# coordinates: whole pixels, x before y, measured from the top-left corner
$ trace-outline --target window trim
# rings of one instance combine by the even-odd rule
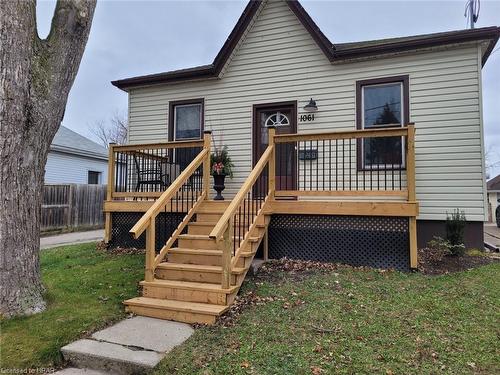
[[[403,109],[402,127],[410,123],[409,87],[409,75],[401,75],[399,76],[394,76],[356,81],[356,129],[361,130],[363,129],[363,103],[362,88],[365,86],[369,86],[396,83],[402,83]],[[357,171],[366,171],[375,170],[379,171],[384,170],[400,170],[398,169],[406,170],[406,165],[404,155],[404,150],[406,146],[403,139],[403,164],[401,168],[389,167],[368,168],[363,165],[362,150],[362,139],[358,139],[357,144]]]
[[[102,183],[102,177],[103,173],[102,171],[98,171],[89,169],[87,171],[87,184],[90,185],[101,185]],[[93,184],[89,182],[90,173],[95,173],[97,176],[97,183]]]
[[[204,98],[195,98],[197,99],[192,99],[172,101],[169,102],[169,107],[168,130],[168,141],[175,141],[174,127],[175,119],[174,121],[175,110],[175,106],[180,105],[184,105],[197,104],[201,105],[201,119],[200,134],[200,138],[186,139],[182,140],[195,140],[203,138],[204,126]]]

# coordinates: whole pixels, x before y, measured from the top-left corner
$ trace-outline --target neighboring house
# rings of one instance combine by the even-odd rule
[[[488,209],[488,221],[495,222],[496,218],[495,215],[496,209],[500,203],[500,175],[496,176],[487,182]]]
[[[61,125],[51,145],[50,150],[45,168],[45,183],[52,183],[107,184],[107,169],[108,153],[106,148],[75,132]]]
[[[500,35],[499,27],[492,27],[352,43],[331,43],[297,1],[251,1],[211,65],[113,81],[113,85],[129,93],[129,145],[114,148],[113,174],[106,204],[106,241],[113,245],[146,247],[146,273],[142,298],[125,301],[129,309],[139,314],[180,320],[210,323],[231,304],[259,244],[264,242],[263,255],[268,256],[336,261],[353,264],[404,269],[417,268],[417,241],[421,248],[435,235],[444,236],[446,216],[457,208],[466,211],[466,246],[483,248],[483,223],[487,217],[481,93],[481,71]],[[222,139],[235,163],[234,178],[226,181],[225,195],[232,203],[207,200],[208,176],[203,166],[210,137],[202,133],[211,130],[214,143]],[[145,183],[144,189],[134,184],[139,178]],[[193,155],[189,160],[178,161],[181,155]],[[154,174],[148,182],[141,174]],[[130,241],[130,229],[138,240]],[[164,145],[157,142],[186,141]],[[197,302],[187,306],[179,301]],[[182,176],[171,170],[184,170]]]

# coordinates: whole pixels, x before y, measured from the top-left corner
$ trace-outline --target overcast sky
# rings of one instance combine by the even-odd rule
[[[110,84],[111,80],[211,63],[241,14],[248,1],[113,1],[99,0],[85,53],[67,104],[63,125],[92,138],[88,125],[97,121],[109,119],[115,113],[127,113],[127,95]],[[467,28],[464,13],[465,0],[448,1],[323,1],[303,0],[302,4],[320,28],[333,43],[384,38],[462,29]],[[487,147],[495,161],[500,160],[500,49],[492,54],[483,70],[483,100],[485,135]],[[476,27],[500,25],[500,1],[483,1]],[[48,34],[55,3],[50,0],[39,0],[37,7],[38,33],[42,39]],[[493,173],[500,173],[500,165]]]

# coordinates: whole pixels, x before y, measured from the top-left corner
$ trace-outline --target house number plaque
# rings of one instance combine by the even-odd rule
[[[314,121],[315,117],[315,115],[313,114],[302,114],[300,117],[300,121],[303,122],[309,122]]]

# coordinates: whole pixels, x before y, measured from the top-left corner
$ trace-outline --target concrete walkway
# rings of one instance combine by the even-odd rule
[[[104,238],[104,232],[103,228],[98,230],[79,232],[75,232],[60,234],[52,236],[45,237],[41,237],[40,242],[40,248],[45,249],[60,246],[68,245],[91,242],[100,241]]]
[[[194,331],[190,325],[182,323],[139,316],[124,320],[112,326],[93,334],[91,338],[78,340],[66,346],[61,349],[65,360],[73,366],[55,373],[62,375],[81,374],[95,375],[107,373],[128,375],[144,373],[154,368],[167,353],[190,337]]]
[[[490,245],[498,249],[500,249],[500,228],[497,227],[496,224],[489,223],[485,223],[484,228],[484,241]]]

